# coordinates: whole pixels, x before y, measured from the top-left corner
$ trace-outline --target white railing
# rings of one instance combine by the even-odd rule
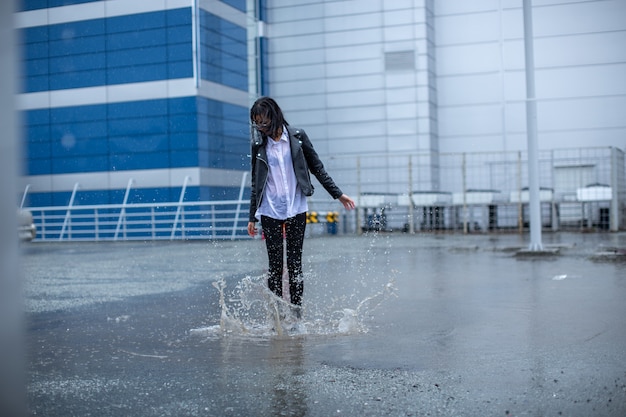
[[[522,234],[528,226],[527,156],[523,151],[461,154],[422,154],[346,155],[327,159],[327,169],[344,191],[356,200],[358,209],[349,213],[324,193],[322,186],[309,203],[309,212],[340,212],[337,225],[312,224],[306,229],[309,234],[329,233],[334,230],[341,234],[360,233],[367,230],[441,231],[478,232],[517,231]],[[123,240],[232,239],[245,238],[249,201],[243,198],[248,173],[242,173],[238,200],[183,202],[188,178],[184,182],[178,202],[127,204],[129,191],[134,182],[130,178],[122,204],[104,205],[74,205],[74,197],[79,185],[75,185],[68,206],[23,207],[31,211],[37,230],[36,240]],[[552,230],[589,230],[593,228],[615,231],[626,229],[626,176],[624,151],[614,148],[579,148],[543,151],[539,157],[541,216],[542,225]],[[23,206],[30,188],[26,186],[22,200]]]
[[[28,207],[37,228],[36,241],[51,241],[80,240],[91,241],[205,239],[234,239],[246,237],[247,211],[249,200],[228,200],[226,201],[209,201],[127,204],[50,206],[46,207]]]

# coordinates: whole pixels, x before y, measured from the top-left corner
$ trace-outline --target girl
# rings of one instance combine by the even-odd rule
[[[268,287],[273,293],[282,298],[283,244],[283,228],[286,241],[287,265],[291,303],[298,307],[302,305],[303,287],[302,274],[302,251],[306,225],[307,197],[314,193],[309,173],[313,174],[330,195],[341,202],[347,210],[355,209],[355,202],[340,190],[326,171],[306,133],[300,129],[293,128],[287,123],[279,106],[271,97],[261,97],[253,105],[250,111],[250,117],[253,128],[253,138],[251,148],[251,192],[248,234],[253,237],[257,232],[256,223],[260,219],[265,239],[269,262]]]

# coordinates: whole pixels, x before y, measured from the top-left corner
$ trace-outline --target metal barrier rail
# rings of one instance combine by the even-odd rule
[[[246,237],[247,211],[250,201],[240,200],[228,200],[226,201],[214,201],[156,203],[67,206],[26,207],[32,214],[37,230],[35,241],[67,240],[102,241],[133,240],[218,239],[233,239]]]

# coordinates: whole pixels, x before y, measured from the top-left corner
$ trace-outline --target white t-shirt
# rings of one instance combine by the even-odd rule
[[[269,170],[267,180],[262,198],[261,203],[254,216],[260,220],[262,215],[280,220],[284,220],[304,212],[308,211],[307,199],[297,182],[293,166],[289,138],[286,127],[283,125],[283,132],[279,141],[275,141],[268,137],[266,148]]]

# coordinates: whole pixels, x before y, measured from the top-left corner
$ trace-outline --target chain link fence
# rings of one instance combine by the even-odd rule
[[[325,164],[329,172],[344,191],[356,200],[359,209],[353,212],[340,211],[338,229],[344,233],[350,233],[377,230],[413,232],[424,231],[444,231],[470,233],[523,231],[529,227],[528,192],[528,157],[526,152],[515,152],[427,154],[399,154],[355,155],[327,158]],[[541,151],[539,157],[541,214],[542,228],[549,230],[597,230],[616,231],[626,229],[626,189],[624,152],[618,148],[584,148]],[[325,198],[324,192],[317,192],[309,204],[310,210],[323,211],[337,210],[337,203]]]

